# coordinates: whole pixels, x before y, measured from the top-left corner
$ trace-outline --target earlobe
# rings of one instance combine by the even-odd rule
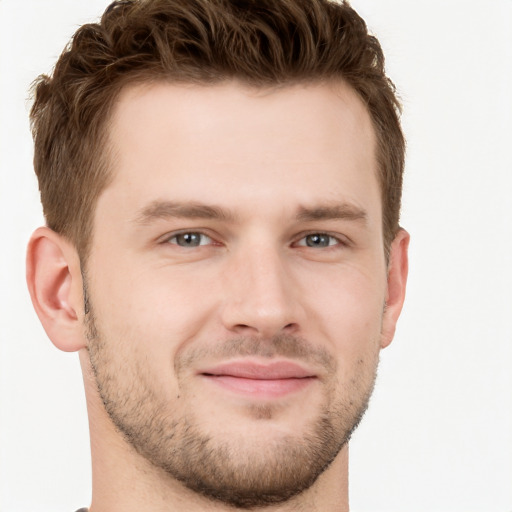
[[[391,245],[389,258],[387,290],[385,309],[383,320],[381,339],[381,347],[384,348],[390,344],[394,336],[396,326],[405,298],[408,270],[408,249],[410,237],[407,231],[400,229],[397,234]]]
[[[80,319],[82,304],[82,286],[79,259],[75,249],[67,240],[47,227],[43,227],[36,230],[30,240],[27,252],[27,282],[33,305],[46,333],[54,344],[63,351],[76,351],[86,346]]]

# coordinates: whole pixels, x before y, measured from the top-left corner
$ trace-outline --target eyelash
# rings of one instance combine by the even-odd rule
[[[208,239],[212,242],[214,242],[214,239],[205,233],[198,231],[185,231],[176,233],[171,236],[166,238],[163,242],[181,247],[186,248],[186,246],[182,246],[177,243],[173,243],[172,240],[176,239],[181,236],[192,235],[197,235],[203,239],[206,237]],[[188,246],[191,248],[199,247],[202,246],[210,244],[199,243],[198,245],[194,245]]]
[[[326,232],[315,231],[304,233],[291,245],[298,247],[314,248],[316,247],[312,245],[307,245],[306,239],[309,237],[328,237],[328,245],[324,246],[319,245],[315,248],[323,249],[333,249],[337,247],[345,247],[349,245],[347,241],[339,237]],[[210,240],[210,243],[200,243],[197,245],[190,245],[188,248],[195,248],[207,245],[219,245],[211,236],[201,231],[182,231],[165,238],[162,242],[184,248],[187,248],[185,245],[179,245],[177,242],[171,242],[181,236],[190,235],[200,236],[203,241],[205,237]],[[335,243],[330,243],[335,240]]]
[[[309,237],[317,237],[321,238],[326,237],[328,240],[328,246],[322,246],[320,245],[315,248],[331,249],[337,247],[347,246],[347,243],[338,236],[323,232],[311,232],[309,233],[303,234],[301,238],[294,244],[300,247],[306,247],[313,248],[315,247],[307,244],[306,239]],[[331,241],[335,241],[335,243],[331,244]],[[298,243],[304,241],[304,244]]]

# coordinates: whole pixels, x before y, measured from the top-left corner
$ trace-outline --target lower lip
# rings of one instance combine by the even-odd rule
[[[202,375],[209,381],[225,389],[232,391],[236,393],[248,395],[257,398],[273,398],[283,396],[300,391],[313,382],[314,377],[298,378],[272,379],[257,379],[243,378],[226,375]]]

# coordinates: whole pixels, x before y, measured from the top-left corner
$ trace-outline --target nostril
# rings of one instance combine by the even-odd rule
[[[298,328],[298,324],[296,323],[290,323],[286,325],[285,325],[282,330],[283,331],[289,334],[291,334],[297,332]]]

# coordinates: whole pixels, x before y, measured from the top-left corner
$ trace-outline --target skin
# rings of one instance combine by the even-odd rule
[[[220,462],[217,477],[225,470],[252,472],[260,482],[265,468],[289,467],[302,456],[309,435],[315,433],[321,417],[329,416],[338,444],[329,446],[331,463],[298,494],[259,509],[269,510],[348,511],[347,471],[349,450],[344,442],[365,410],[373,385],[380,350],[390,344],[405,296],[408,234],[400,229],[391,247],[389,263],[384,256],[381,203],[375,155],[375,136],[367,110],[354,92],[343,83],[293,86],[261,91],[231,82],[213,86],[156,84],[126,88],[121,94],[110,125],[114,179],[98,198],[90,257],[82,270],[74,246],[47,228],[40,228],[32,237],[28,253],[28,281],[34,305],[50,338],[61,350],[79,350],[89,410],[93,468],[93,499],[90,512],[233,510],[231,505],[205,496],[181,483],[164,468],[169,453],[181,446],[188,426],[210,440],[213,451],[228,447],[233,455]],[[272,386],[237,379],[234,389],[209,376],[210,369],[232,362],[266,367],[275,361],[297,363],[309,376],[290,390],[281,378]],[[155,434],[155,421],[161,434],[174,434],[180,442],[158,445],[164,435]],[[84,283],[92,311],[84,314]],[[186,247],[187,233],[200,245]],[[286,450],[291,445],[299,450],[287,459]]]

